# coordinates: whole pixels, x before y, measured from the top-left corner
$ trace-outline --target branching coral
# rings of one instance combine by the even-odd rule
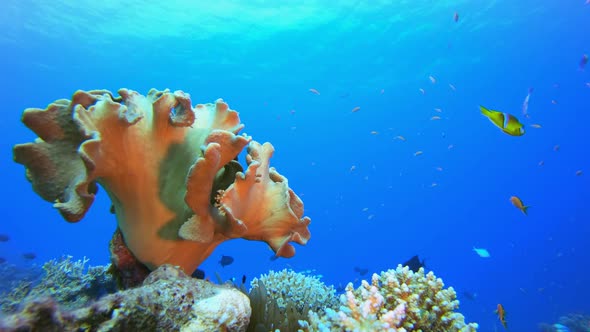
[[[43,264],[44,273],[41,279],[38,283],[24,282],[16,287],[10,292],[4,295],[0,300],[0,308],[6,313],[11,313],[17,310],[20,304],[30,300],[45,297],[51,297],[66,308],[76,308],[85,305],[101,296],[116,290],[116,284],[108,272],[107,274],[108,266],[87,266],[88,260],[86,259],[74,261],[71,256],[65,256],[58,260],[54,259]]]
[[[71,222],[80,221],[93,202],[98,183],[104,188],[112,201],[120,230],[129,249],[143,264],[152,269],[165,263],[177,265],[190,273],[223,241],[234,238],[266,241],[279,257],[292,257],[296,252],[290,241],[305,245],[310,237],[308,226],[311,220],[303,215],[303,203],[290,188],[286,178],[268,165],[274,149],[270,143],[259,144],[246,135],[238,135],[243,127],[236,112],[220,99],[214,104],[200,104],[193,108],[188,94],[180,91],[175,92],[150,90],[147,96],[122,88],[117,98],[107,90],[77,91],[70,100],[60,99],[43,109],[26,109],[22,121],[39,136],[36,142],[14,146],[14,160],[26,166],[27,176],[36,192],[44,199],[53,203],[65,219]],[[235,158],[248,145],[247,168],[242,174],[242,168]]]
[[[463,315],[454,312],[460,304],[452,287],[445,289],[442,280],[438,278],[431,272],[425,275],[422,267],[416,274],[408,268],[400,266],[395,270],[389,270],[378,275],[373,273],[371,284],[364,280],[358,289],[354,290],[352,284],[347,285],[345,294],[341,296],[342,305],[340,311],[327,310],[325,315],[310,312],[310,324],[303,324],[308,329],[314,331],[330,331],[334,330],[351,331],[371,331],[375,330],[390,331],[439,331],[443,332],[452,331],[477,331],[477,324],[465,324]]]

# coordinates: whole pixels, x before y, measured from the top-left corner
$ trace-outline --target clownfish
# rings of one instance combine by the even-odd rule
[[[507,325],[506,318],[505,319],[506,314],[504,308],[502,304],[498,304],[495,313],[497,314],[500,321],[502,325],[505,329],[507,329]]]
[[[486,107],[480,106],[481,113],[485,116],[495,125],[499,128],[505,133],[512,136],[521,136],[525,134],[524,126],[516,117],[510,114],[487,109]]]

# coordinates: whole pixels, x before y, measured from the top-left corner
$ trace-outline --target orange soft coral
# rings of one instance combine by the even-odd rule
[[[310,236],[308,227],[310,219],[303,216],[303,203],[288,186],[288,180],[268,165],[274,149],[270,143],[260,144],[239,133],[243,127],[236,112],[222,101],[192,107],[189,95],[179,91],[174,92],[151,90],[146,97],[126,89],[121,89],[117,98],[107,90],[77,91],[71,100],[58,100],[44,109],[26,109],[22,121],[40,137],[36,142],[14,146],[14,160],[27,166],[27,178],[32,182],[34,190],[45,200],[52,202],[66,220],[73,222],[80,220],[93,202],[98,183],[106,190],[113,203],[119,227],[130,250],[141,262],[152,269],[166,263],[177,265],[191,273],[222,241],[239,237],[267,242],[278,256],[291,257],[296,252],[290,242],[305,244]],[[247,168],[244,174],[235,157],[248,145]]]

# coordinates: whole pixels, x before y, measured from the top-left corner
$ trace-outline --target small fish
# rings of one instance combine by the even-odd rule
[[[429,80],[430,80],[432,84],[436,84],[437,81],[435,77],[431,75],[430,77],[429,75]]]
[[[480,106],[481,113],[485,116],[495,125],[499,128],[505,133],[512,136],[521,136],[525,134],[524,126],[517,118],[510,114],[487,109],[486,107]]]
[[[455,11],[453,18],[454,21],[457,22],[458,22],[459,18],[459,14],[456,12]]]
[[[9,235],[5,234],[0,234],[0,242],[8,242],[10,239]]]
[[[433,188],[438,186],[439,185],[435,182],[432,182],[430,186],[430,188]]]
[[[567,326],[557,323],[555,324],[552,325],[552,326],[554,330],[552,331],[559,332],[571,332],[571,331]],[[590,2],[590,0],[587,0],[586,4],[589,4]],[[590,328],[590,323],[589,326]]]
[[[448,146],[448,150],[450,150],[454,148],[454,146],[455,145],[451,144]]]
[[[477,296],[477,293],[469,291],[463,291],[462,294],[465,298],[472,301],[476,300]]]
[[[581,170],[577,170],[575,174],[576,176],[580,176],[583,175],[583,171]]]
[[[557,105],[559,103],[555,100],[551,100],[551,102],[553,105]]]
[[[402,264],[402,266],[406,266],[411,270],[414,272],[418,272],[420,268],[426,268],[425,264],[425,260],[420,260],[418,255],[415,255],[408,260]]]
[[[479,248],[473,247],[473,251],[477,253],[480,257],[485,258],[487,258],[491,257],[490,253],[486,249],[482,248]]]
[[[584,70],[585,67],[588,62],[589,58],[590,57],[586,54],[585,53],[582,57],[582,59],[580,61],[579,66],[581,70]]]
[[[297,112],[295,110],[291,110],[290,113],[291,114],[293,115]]]
[[[242,284],[243,286],[246,282],[246,275],[243,275],[242,278]]]
[[[310,87],[309,91],[314,94],[319,95],[320,95],[320,93],[317,89],[311,88]]]
[[[384,94],[385,90],[383,89],[381,89],[380,92],[380,94]]]
[[[520,198],[516,196],[511,196],[510,198],[510,202],[523,213],[523,214],[528,215],[527,211],[530,206],[525,206]]]
[[[542,159],[538,164],[538,166],[544,166],[545,163]]]
[[[37,257],[35,253],[31,252],[27,252],[22,254],[22,257],[27,260],[33,260]]]
[[[405,142],[406,140],[407,139],[403,136],[399,135],[397,136],[393,139],[398,139]]]
[[[438,108],[434,108],[434,111],[440,113],[442,113],[442,109]]]
[[[424,89],[420,88],[419,90],[423,96],[424,94],[425,96],[426,91]]]
[[[590,82],[588,82],[587,81],[586,86],[590,88]],[[590,0],[589,0],[589,1],[590,1]]]
[[[355,164],[354,166],[353,164],[350,169],[350,172],[354,171],[356,168]]]
[[[560,145],[555,145],[553,149],[556,153],[557,152],[560,150]]]
[[[191,277],[198,279],[202,279],[201,280],[205,279],[205,273],[203,270],[196,268],[191,275]]]
[[[529,117],[528,113],[528,107],[530,98],[532,93],[534,89],[533,88],[529,88],[528,93],[525,98],[523,102],[522,110],[523,112],[523,116],[528,117]]]
[[[539,129],[543,127],[539,124],[531,124],[530,126],[533,128]]]
[[[449,84],[449,88],[454,91],[456,91],[456,87],[452,84]]]
[[[414,156],[419,156],[423,154],[423,151],[416,151],[414,154]]]
[[[219,263],[222,267],[224,267],[233,263],[234,262],[234,258],[230,256],[228,256],[222,255],[220,260]]]
[[[433,116],[429,119],[432,120],[441,120],[441,117],[439,116]]]
[[[368,273],[368,269],[366,268],[364,268],[354,267],[354,271],[358,273],[362,276]]]
[[[357,106],[353,108],[351,112],[353,113],[357,112],[361,109],[360,106]]]
[[[380,133],[377,131],[372,131],[370,132],[372,135],[376,135]]]
[[[443,170],[443,168],[441,167],[436,167],[435,169],[440,172],[444,171]]]
[[[500,321],[500,322],[505,329],[507,329],[506,314],[504,308],[502,304],[498,304],[495,313],[498,317]]]

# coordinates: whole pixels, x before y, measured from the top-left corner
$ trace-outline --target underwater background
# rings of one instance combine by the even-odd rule
[[[108,243],[117,225],[103,190],[82,222],[70,224],[31,190],[22,166],[12,162],[12,145],[34,140],[35,135],[19,121],[24,108],[44,107],[58,98],[69,98],[77,90],[130,88],[144,94],[151,88],[188,91],[194,104],[212,102],[221,97],[240,114],[246,133],[276,146],[271,164],[279,169],[305,203],[305,214],[312,218],[310,242],[289,259],[270,260],[272,253],[264,243],[236,240],[222,243],[201,267],[210,277],[217,273],[225,279],[257,276],[268,271],[286,268],[322,276],[322,280],[337,287],[398,265],[418,254],[427,267],[457,291],[466,320],[480,323],[480,331],[503,330],[494,311],[499,303],[504,306],[511,331],[536,331],[538,322],[552,323],[569,312],[590,314],[590,211],[588,203],[590,198],[590,64],[584,68],[583,56],[590,53],[590,5],[581,0],[349,1],[166,1],[63,1],[4,0],[0,14],[0,85],[4,91],[0,129],[0,179],[3,184],[0,232],[8,239],[0,244],[0,257],[8,263],[26,267],[68,254],[77,259],[87,256],[92,266],[109,263]],[[526,133],[519,137],[506,135],[480,113],[479,105],[515,115],[525,126]],[[508,199],[516,195],[530,208],[525,216]],[[233,263],[224,267],[219,264],[222,255],[234,257]],[[479,257],[473,247],[488,249],[491,258]],[[530,117],[523,116],[523,102],[531,90],[526,111]]]

